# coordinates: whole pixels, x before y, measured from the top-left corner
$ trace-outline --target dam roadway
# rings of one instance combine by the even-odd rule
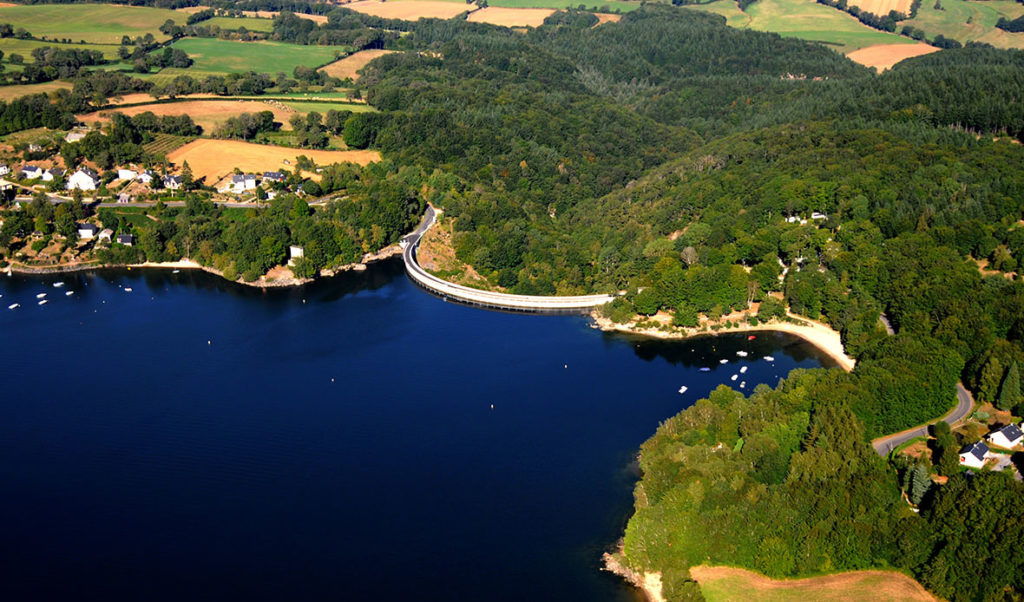
[[[553,296],[518,295],[480,290],[448,282],[430,274],[418,264],[416,254],[422,237],[436,221],[436,210],[428,205],[423,221],[413,232],[402,239],[404,265],[409,277],[419,285],[442,298],[493,309],[530,312],[571,312],[588,310],[609,303],[615,299],[615,295]]]

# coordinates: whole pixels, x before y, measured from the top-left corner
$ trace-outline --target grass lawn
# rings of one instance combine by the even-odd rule
[[[146,226],[153,223],[146,215],[146,209],[139,207],[110,207],[101,209],[104,213],[109,212],[115,218],[122,218],[127,223],[136,228]]]
[[[517,8],[545,8],[560,9],[569,7],[575,8],[582,4],[589,9],[606,8],[611,11],[629,12],[639,8],[640,2],[629,2],[618,0],[494,0],[489,2],[489,6]]]
[[[35,36],[69,38],[77,42],[81,40],[92,43],[119,43],[123,35],[134,37],[151,33],[159,40],[165,40],[166,36],[159,32],[159,28],[168,18],[183,26],[186,18],[182,13],[164,9],[96,4],[41,4],[0,7],[0,22],[9,23],[16,28],[24,28]]]
[[[32,62],[31,53],[34,49],[41,47],[51,47],[72,50],[94,50],[102,52],[106,60],[118,60],[118,45],[106,44],[82,44],[76,43],[66,44],[49,41],[23,40],[12,38],[0,39],[0,49],[5,53],[5,58],[14,53],[22,55],[28,62]]]
[[[857,571],[804,579],[784,580],[773,580],[751,571],[728,567],[702,567],[691,567],[691,573],[699,584],[703,595],[708,602],[730,602],[736,600],[758,600],[764,602],[789,602],[857,600],[923,602],[935,600],[924,588],[911,578],[900,573],[887,571]]]
[[[867,27],[848,14],[828,6],[818,4],[813,0],[760,0],[749,6],[745,12],[739,11],[733,0],[718,0],[712,3],[703,5],[690,5],[686,8],[711,12],[725,16],[730,26],[778,33],[783,36],[825,43],[844,53],[868,46],[880,44],[915,43],[913,40]]]
[[[53,81],[44,83],[34,84],[0,86],[0,101],[9,102],[19,97],[34,94],[45,93],[49,93],[59,89],[65,89],[69,90],[73,87],[71,83],[60,81]]]
[[[236,30],[243,26],[250,31],[257,32],[271,32],[273,25],[272,19],[252,18],[216,17],[196,24],[202,26],[216,26],[223,30]]]
[[[358,104],[339,102],[336,103],[328,102],[283,101],[282,104],[297,111],[302,113],[317,112],[323,114],[330,110],[342,111],[346,110],[354,113],[359,112],[368,112],[375,111],[374,107],[364,104]]]
[[[211,73],[242,73],[251,71],[270,73],[283,72],[291,77],[296,66],[304,65],[313,68],[318,67],[335,60],[338,55],[343,55],[350,50],[344,47],[306,46],[275,42],[242,42],[213,39],[202,39],[188,38],[174,43],[173,47],[183,50],[195,61],[194,65],[184,72],[196,78],[196,72]]]
[[[1013,19],[1024,14],[1024,5],[1007,0],[974,1],[958,0],[941,0],[942,10],[934,10],[935,2],[926,1],[921,4],[917,17],[900,23],[920,28],[925,31],[929,38],[939,34],[964,42],[971,41],[981,41],[1000,48],[1024,48],[1024,33],[1011,33],[995,28],[995,24],[1001,16],[1009,19]]]

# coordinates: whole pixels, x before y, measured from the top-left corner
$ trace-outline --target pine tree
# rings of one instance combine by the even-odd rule
[[[1020,402],[1021,394],[1019,369],[1016,360],[1011,365],[1002,384],[998,400],[996,406],[1002,410],[1008,410]]]
[[[183,164],[181,182],[182,188],[187,191],[187,190],[191,190],[193,183],[193,174],[190,166],[186,160]]]
[[[983,369],[979,385],[979,397],[982,402],[996,403],[999,391],[999,386],[1003,378],[1005,370],[1001,363],[997,357],[990,357]]]
[[[908,496],[910,500],[914,505],[918,505],[931,487],[932,483],[927,469],[924,465],[918,464],[914,469],[911,475]]]

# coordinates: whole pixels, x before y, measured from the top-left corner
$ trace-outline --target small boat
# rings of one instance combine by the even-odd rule
[[[65,283],[62,281],[60,281],[55,283],[52,285],[56,288],[60,288],[65,286]]]
[[[45,297],[46,297],[47,293],[40,293],[36,295],[37,300],[38,299],[41,299]]]
[[[730,377],[731,382],[732,381],[736,381],[739,375],[735,374]]]
[[[65,294],[66,296],[70,296],[74,294],[74,291],[70,290],[68,291],[66,291]]]
[[[772,356],[764,356],[764,360],[769,362],[773,362],[774,361],[774,357]]]
[[[698,370],[701,372],[710,372],[712,368],[708,367],[702,367]]]
[[[37,304],[41,306],[47,304],[48,302],[49,301],[44,299],[40,301]]]
[[[737,351],[736,354],[737,356],[742,357],[746,357],[749,355],[748,352],[744,351]]]
[[[749,335],[747,338],[747,340],[755,340],[756,338],[756,336],[754,335]]]
[[[740,368],[740,373],[745,373],[747,370],[747,366],[744,366]]]
[[[722,364],[723,365],[728,363],[728,360],[726,359],[722,359],[721,361],[720,359],[720,364]]]
[[[132,292],[133,290],[132,288],[128,287],[124,288],[125,292]]]
[[[741,389],[744,388],[745,388],[745,381],[742,381],[739,386]]]
[[[180,273],[180,270],[178,269],[174,269],[172,272],[172,274],[176,274]]]
[[[21,306],[20,305],[19,303],[15,303],[10,305],[9,305],[8,309],[12,310]]]
[[[679,394],[683,394],[689,389],[685,386],[681,386],[678,391]]]

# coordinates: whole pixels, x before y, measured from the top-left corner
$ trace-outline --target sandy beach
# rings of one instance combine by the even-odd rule
[[[656,328],[636,328],[635,323],[618,324],[600,315],[596,309],[591,315],[596,327],[608,332],[620,332],[665,339],[685,339],[697,336],[713,336],[719,334],[747,332],[768,331],[785,332],[799,337],[809,342],[823,351],[835,360],[840,367],[847,372],[852,371],[855,365],[855,360],[846,354],[842,344],[840,334],[823,323],[789,313],[790,318],[800,323],[776,321],[751,325],[743,323],[739,326],[721,329],[717,331],[702,331],[695,329],[678,329],[667,331]]]

